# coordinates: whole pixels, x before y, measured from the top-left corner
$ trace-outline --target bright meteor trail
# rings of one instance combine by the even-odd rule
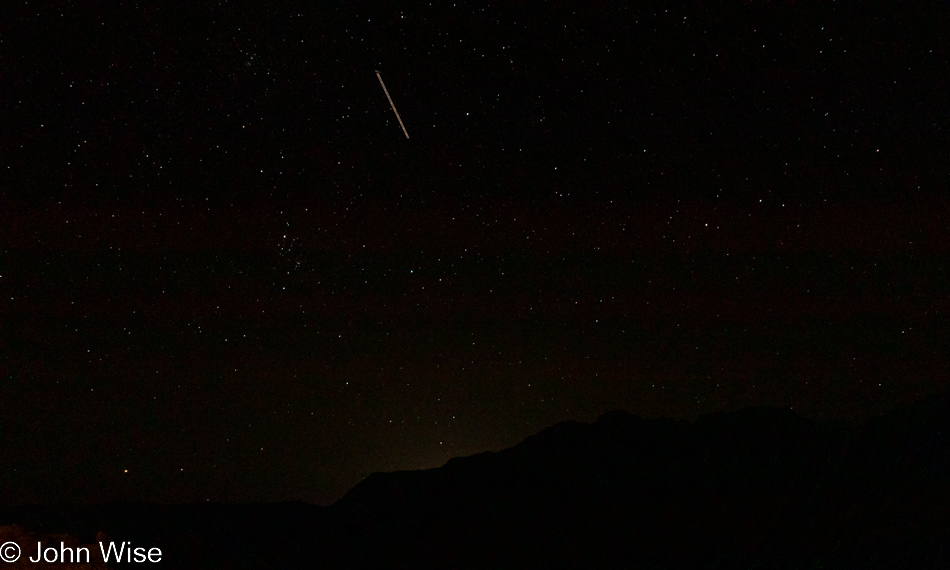
[[[387,97],[401,127],[407,139],[410,138],[403,123],[398,113],[378,70],[376,70],[376,74]]]

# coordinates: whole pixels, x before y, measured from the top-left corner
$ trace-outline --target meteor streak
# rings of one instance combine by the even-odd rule
[[[392,100],[378,70],[376,70],[376,74],[385,93],[388,100],[407,139],[409,138],[409,136],[404,125]]]

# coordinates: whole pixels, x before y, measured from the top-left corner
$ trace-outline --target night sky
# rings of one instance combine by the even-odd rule
[[[127,499],[158,502],[304,500],[327,505],[371,472],[438,467],[452,457],[502,449],[560,420],[590,421],[610,409],[683,419],[753,405],[788,406],[810,418],[856,421],[950,388],[950,8],[944,3],[688,2],[665,5],[628,2],[348,2],[343,9],[304,2],[17,2],[0,4],[0,504]],[[411,137],[406,140],[375,74],[378,69]]]

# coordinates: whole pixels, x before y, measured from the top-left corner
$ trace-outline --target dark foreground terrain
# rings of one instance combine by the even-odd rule
[[[93,544],[104,538],[163,549],[162,567],[187,568],[816,568],[950,568],[950,395],[939,395],[856,426],[807,420],[788,410],[759,408],[704,416],[695,422],[644,419],[622,412],[605,413],[595,424],[565,423],[551,427],[508,450],[455,459],[435,470],[373,474],[328,508],[299,503],[252,505],[184,505],[112,504],[97,506],[14,507],[0,510],[4,535],[34,542],[23,551],[35,552],[35,541],[64,532],[74,544]]]

